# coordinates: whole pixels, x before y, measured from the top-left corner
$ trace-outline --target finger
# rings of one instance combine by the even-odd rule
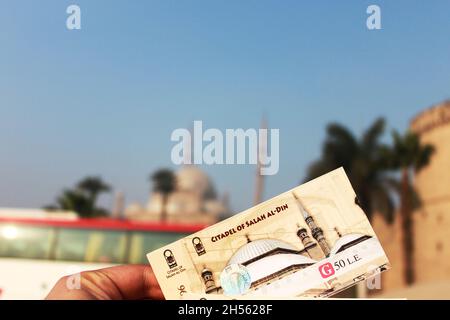
[[[71,288],[67,285],[68,281],[72,276],[61,278],[45,299],[164,299],[163,295],[150,266],[146,265],[125,265],[90,271],[82,272],[80,276],[80,286],[77,288]]]
[[[163,299],[163,295],[156,278],[150,266],[148,265],[122,265],[124,266],[111,267],[95,271],[94,277],[99,280],[95,281],[97,286],[100,287],[101,291],[107,292],[111,299]]]

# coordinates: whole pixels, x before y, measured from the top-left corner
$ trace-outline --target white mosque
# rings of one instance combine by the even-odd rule
[[[190,165],[183,167],[175,173],[176,181],[176,186],[174,191],[169,194],[166,206],[167,222],[206,224],[212,224],[218,221],[220,217],[228,214],[229,212],[226,196],[221,200],[217,199],[214,187],[208,176],[196,166]],[[161,194],[157,192],[152,192],[145,207],[135,202],[128,206],[125,212],[126,217],[133,220],[160,221],[163,207],[163,198]]]

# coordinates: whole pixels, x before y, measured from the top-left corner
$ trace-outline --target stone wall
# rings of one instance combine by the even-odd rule
[[[422,207],[413,214],[414,228],[414,243],[415,247],[414,264],[417,285],[432,282],[450,280],[450,100],[426,110],[413,119],[410,129],[419,134],[422,142],[434,145],[435,152],[428,166],[416,174],[414,184],[422,200]],[[403,279],[403,255],[401,239],[401,232],[399,215],[397,214],[394,223],[390,225],[385,222],[380,215],[376,214],[372,222],[375,231],[381,242],[392,265],[392,269],[382,275],[382,292],[375,291],[371,294],[385,293],[405,286]]]

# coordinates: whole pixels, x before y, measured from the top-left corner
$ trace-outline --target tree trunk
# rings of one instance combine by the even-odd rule
[[[401,218],[402,238],[403,247],[404,267],[404,277],[406,284],[411,285],[414,281],[414,245],[413,241],[414,237],[413,232],[413,221],[411,216],[410,199],[410,189],[409,172],[407,168],[402,169],[400,214]]]
[[[168,197],[168,194],[166,193],[162,193],[162,201],[161,216],[161,220],[162,222],[166,222],[167,218],[167,213],[166,209]]]
[[[95,205],[96,201],[96,195],[92,194],[89,197],[88,195],[89,203],[89,211],[91,211],[91,215],[92,217],[96,216],[95,208],[96,209]]]

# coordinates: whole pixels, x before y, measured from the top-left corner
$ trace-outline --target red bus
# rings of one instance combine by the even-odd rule
[[[0,299],[43,299],[60,277],[90,269],[95,269],[120,264],[148,263],[146,256],[148,252],[202,229],[206,225],[193,225],[166,223],[155,223],[110,219],[51,218],[43,217],[35,218],[10,216],[0,216]]]

